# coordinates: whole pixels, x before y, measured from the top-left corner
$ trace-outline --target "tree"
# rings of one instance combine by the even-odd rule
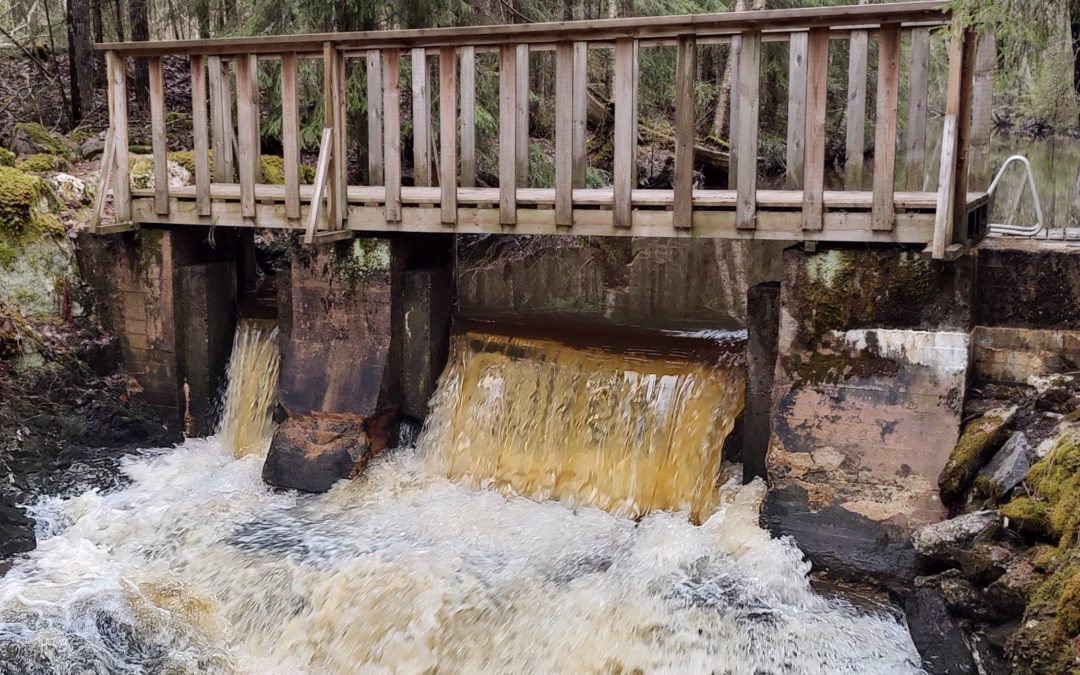
[[[149,25],[147,7],[147,0],[129,0],[128,6],[129,22],[131,26],[131,37],[133,41],[149,41]],[[136,105],[143,110],[149,109],[149,76],[148,67],[144,59],[136,59],[134,63],[134,76],[133,85]]]
[[[84,114],[90,110],[93,104],[94,63],[91,44],[89,0],[67,0],[66,9],[67,13],[66,18],[68,39],[69,75],[71,98],[71,122],[78,125]]]

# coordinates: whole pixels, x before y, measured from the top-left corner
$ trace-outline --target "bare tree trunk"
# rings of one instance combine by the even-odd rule
[[[93,105],[93,83],[94,77],[93,66],[94,62],[91,42],[89,0],[67,0],[68,53],[69,57],[69,76],[71,95],[71,111],[72,123],[77,125],[85,113],[89,112]]]
[[[93,40],[99,43],[105,41],[104,32],[102,8],[102,2],[105,0],[91,0],[91,7],[93,35]],[[104,54],[101,52],[94,52],[93,57],[93,82],[94,86],[100,86],[104,84]]]
[[[196,0],[194,4],[194,12],[196,17],[199,39],[205,39],[211,37],[210,0]]]
[[[147,0],[129,0],[128,9],[131,28],[131,37],[133,41],[149,41],[149,31],[147,7]],[[146,61],[141,59],[135,59],[133,85],[136,106],[144,111],[149,109],[149,76]]]
[[[719,84],[713,122],[710,135],[716,138],[722,138],[727,127],[734,65],[735,61],[733,53],[729,53],[723,72],[723,76]],[[752,9],[757,10],[764,9],[766,5],[766,0],[753,0]],[[746,9],[745,0],[736,0],[733,11],[740,12]]]
[[[116,40],[121,42],[125,40],[124,19],[123,5],[122,0],[113,0],[113,4],[115,19]]]
[[[613,19],[618,17],[618,0],[609,0],[608,6],[608,10],[607,18]]]

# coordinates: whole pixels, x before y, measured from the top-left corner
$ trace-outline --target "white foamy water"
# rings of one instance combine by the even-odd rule
[[[427,470],[412,451],[397,451],[372,465],[365,480],[341,483],[325,496],[274,493],[260,482],[261,457],[235,457],[215,439],[190,441],[176,449],[132,459],[122,467],[132,483],[108,495],[91,492],[66,500],[46,499],[32,510],[39,523],[40,546],[0,580],[0,661],[3,673],[725,673],[885,674],[921,672],[906,628],[892,617],[863,614],[843,602],[814,594],[806,579],[808,567],[793,544],[772,539],[756,525],[763,486],[723,488],[718,511],[698,527],[683,514],[655,513],[635,522],[594,508],[576,508],[460,486]]]

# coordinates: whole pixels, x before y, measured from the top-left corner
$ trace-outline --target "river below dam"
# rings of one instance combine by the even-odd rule
[[[540,487],[522,452],[492,453],[493,444],[517,442],[491,429],[517,428],[504,398],[520,391],[541,417],[559,412],[567,432],[545,423],[534,432],[549,439],[547,460],[569,468],[596,437],[613,438],[611,452],[638,436],[619,411],[600,418],[593,407],[569,405],[575,399],[603,400],[583,373],[598,374],[611,398],[647,411],[669,453],[701,454],[701,441],[673,420],[723,412],[714,432],[726,436],[736,407],[724,399],[715,410],[694,404],[696,393],[734,395],[724,368],[704,375],[693,366],[653,376],[629,375],[642,367],[636,359],[603,367],[588,363],[596,354],[560,357],[534,342],[456,352],[417,447],[388,451],[375,460],[360,480],[340,482],[325,495],[270,490],[260,479],[265,445],[234,441],[238,421],[227,419],[221,434],[168,449],[146,449],[122,461],[122,488],[43,499],[31,507],[40,543],[0,580],[0,671],[7,673],[539,673],[897,674],[923,672],[907,628],[897,615],[815,592],[808,579],[810,565],[792,542],[771,538],[757,523],[765,488],[760,481],[742,487],[738,468],[698,461],[722,477],[706,496],[675,474],[664,484],[693,492],[683,501],[640,499],[644,461],[628,466],[593,461],[591,470],[628,471],[636,480],[609,483],[597,509],[572,481]],[[241,358],[273,349],[238,335],[229,395],[259,401],[277,369],[275,358]],[[269,413],[233,402],[226,406],[231,417]],[[508,473],[530,473],[529,489],[517,490]],[[539,384],[560,382],[566,401]],[[485,421],[476,417],[493,406],[505,412]],[[496,377],[498,369],[513,369],[515,380]],[[495,474],[481,481],[476,470]]]

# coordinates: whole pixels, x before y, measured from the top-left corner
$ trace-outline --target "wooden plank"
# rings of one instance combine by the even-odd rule
[[[499,115],[499,163],[500,217],[503,224],[512,225],[517,221],[516,189],[518,184],[517,133],[516,127],[518,118],[516,108],[517,88],[517,51],[513,45],[504,45],[500,50],[500,66],[499,70],[500,86]]]
[[[338,229],[338,224],[344,220],[344,183],[341,178],[342,174],[341,167],[344,157],[339,148],[338,140],[343,131],[341,127],[340,103],[344,93],[341,78],[340,55],[331,42],[325,42],[323,50],[324,97],[324,126],[332,130],[330,141],[333,147],[330,152],[329,173],[327,179],[327,217],[328,229]]]
[[[115,163],[113,197],[115,218],[118,223],[130,222],[131,218],[131,204],[129,154],[128,147],[129,141],[127,110],[126,63],[117,53],[110,51],[105,53],[110,92],[110,125],[115,137]]]
[[[210,107],[210,129],[211,149],[213,162],[212,177],[212,182],[232,182],[233,178],[231,174],[226,175],[226,151],[229,141],[226,131],[226,125],[231,126],[231,100],[226,99],[223,92],[223,80],[229,76],[223,72],[223,64],[220,56],[211,56],[207,58]],[[228,120],[226,120],[225,106],[228,106]],[[231,154],[231,146],[228,153]]]
[[[460,59],[460,113],[461,117],[460,132],[460,182],[462,186],[473,188],[476,184],[476,131],[475,104],[476,96],[475,91],[476,73],[475,50],[472,46],[461,48]]]
[[[980,190],[988,189],[992,176],[991,147],[992,126],[993,78],[997,57],[996,38],[992,24],[979,37],[974,66],[974,81],[972,91],[972,106],[970,180],[973,186]]]
[[[516,133],[515,140],[516,145],[515,154],[517,161],[516,179],[518,187],[528,187],[530,170],[529,161],[529,72],[529,46],[525,44],[517,44],[516,65],[517,71],[515,79],[517,87],[515,102],[516,118],[515,129]]]
[[[573,46],[573,94],[572,119],[573,127],[572,158],[573,168],[572,183],[575,188],[585,188],[587,181],[588,158],[586,145],[587,139],[588,73],[587,67],[588,61],[588,42],[575,42]]]
[[[192,120],[197,210],[201,216],[209,216],[211,212],[210,187],[211,178],[209,170],[209,144],[207,110],[207,86],[205,58],[200,55],[192,55],[190,59],[192,103]]]
[[[300,124],[298,102],[297,77],[298,67],[296,53],[282,54],[281,66],[282,134],[286,213],[287,217],[293,219],[300,219]]]
[[[338,184],[339,188],[337,192],[338,200],[337,206],[340,222],[335,225],[335,229],[343,226],[347,207],[348,163],[347,145],[348,137],[348,123],[346,99],[347,79],[347,61],[345,53],[337,50],[337,57],[339,94],[336,100],[338,106],[335,121],[335,150],[338,160],[335,164],[337,171]]]
[[[615,44],[615,58],[613,88],[615,100],[614,121],[614,161],[613,174],[614,196],[614,222],[617,227],[632,227],[632,189],[636,187],[637,121],[638,54],[636,39],[618,39]]]
[[[756,219],[757,163],[759,116],[759,96],[761,41],[759,32],[743,33],[739,63],[739,87],[736,94],[739,102],[739,132],[737,144],[739,154],[737,182],[738,200],[736,208],[736,226],[741,229],[751,229],[755,227]]]
[[[304,241],[307,245],[313,243],[317,230],[324,202],[331,169],[331,157],[334,149],[333,144],[333,130],[327,126],[322,133],[320,143],[320,152],[316,169],[316,173]]]
[[[245,217],[254,218],[256,214],[255,205],[255,184],[260,181],[258,177],[260,157],[259,138],[258,93],[256,74],[257,63],[254,54],[236,60],[237,94],[238,148],[238,166],[241,189],[241,211]]]
[[[696,100],[695,83],[697,65],[696,58],[697,51],[695,38],[691,36],[680,37],[676,52],[676,60],[675,106],[676,110],[675,133],[674,208],[673,222],[675,227],[688,228],[692,226],[693,196],[694,138],[696,117],[695,104]]]
[[[960,98],[963,92],[962,80],[964,73],[965,40],[963,34],[959,33],[949,40],[949,67],[946,91],[946,104],[939,176],[938,199],[931,252],[934,259],[944,259],[947,249],[954,243],[954,192],[957,182],[958,131],[961,106]]]
[[[220,105],[221,122],[224,133],[222,154],[223,160],[220,164],[221,174],[221,180],[225,182],[233,182],[236,178],[236,157],[238,150],[238,143],[233,115],[233,67],[230,63],[221,62],[220,94],[221,98]],[[219,163],[215,154],[214,163],[216,171]]]
[[[574,46],[570,43],[559,43],[556,48],[555,131],[556,140],[555,159],[555,221],[558,226],[570,226],[572,222],[573,201],[574,157]]]
[[[801,189],[804,169],[805,145],[805,124],[807,73],[807,53],[808,37],[807,33],[795,33],[791,35],[789,53],[788,130],[786,156],[786,188],[795,190]]]
[[[732,61],[729,112],[728,118],[729,128],[729,148],[728,188],[735,190],[737,186],[738,164],[739,153],[737,149],[739,116],[737,92],[739,88],[741,41],[741,35],[734,35],[729,51],[729,57]]]
[[[699,32],[724,36],[745,30],[784,31],[831,27],[838,29],[858,28],[899,21],[908,24],[945,25],[949,20],[947,0],[925,0],[916,2],[872,4],[863,6],[812,7],[746,12],[705,13],[693,15],[654,16],[568,22],[561,21],[480,26],[370,31],[334,34],[337,47],[355,50],[395,47],[429,47],[500,44],[505,42],[532,43],[584,39],[602,41],[628,37],[659,39],[667,37],[674,39],[690,26]],[[319,53],[325,35],[284,35],[243,37],[220,39],[100,44],[99,49],[122,51],[128,55],[205,52],[223,54],[256,53],[272,56],[287,51]]]
[[[976,50],[976,34],[966,30],[963,34],[962,59],[957,126],[955,183],[952,198],[953,238],[951,243],[966,244],[968,240],[967,217],[967,209],[963,207],[968,188],[971,153],[972,108],[973,104],[973,81]]]
[[[877,230],[891,230],[895,222],[895,209],[893,198],[895,187],[895,166],[897,143],[901,45],[899,24],[891,24],[881,28],[878,33],[878,59],[877,110],[875,122],[875,149],[873,190],[874,200],[872,227]]]
[[[804,196],[802,216],[803,228],[807,230],[821,230],[825,211],[823,200],[825,165],[825,127],[828,72],[828,31],[815,29],[810,32],[808,40],[806,124],[806,151],[803,184]]]
[[[389,222],[399,222],[401,218],[401,161],[400,138],[400,52],[395,48],[382,50],[384,133],[384,151],[385,219]]]
[[[428,76],[426,52],[422,49],[412,49],[411,53],[412,67],[412,108],[413,144],[414,184],[418,186],[428,186],[432,185],[431,176],[431,104],[429,96],[430,81]]]
[[[930,35],[929,29],[918,28],[911,31],[911,36],[907,130],[905,149],[905,184],[907,190],[921,190],[924,185],[928,87],[929,81]]]
[[[458,67],[456,48],[448,47],[440,51],[439,61],[440,73],[439,79],[440,89],[440,170],[439,182],[441,193],[441,210],[443,222],[453,224],[457,218],[457,194],[458,178],[457,155],[457,82]]]
[[[846,113],[846,141],[845,190],[863,190],[864,179],[865,137],[868,62],[868,31],[854,31],[851,35],[849,49],[849,62]]]
[[[168,164],[167,150],[167,134],[164,117],[165,100],[162,65],[160,57],[150,57],[147,62],[150,88],[151,137],[154,167],[155,189],[155,209],[160,214],[167,214],[169,206]],[[198,125],[193,115],[193,126],[198,136]],[[203,104],[203,114],[205,117],[205,104]],[[203,132],[205,135],[205,124],[203,124]]]
[[[368,172],[370,185],[382,185],[384,181],[383,163],[383,77],[380,52],[376,50],[371,50],[366,53],[366,68],[367,82],[366,87],[367,103],[368,153]]]
[[[90,230],[96,232],[102,221],[104,204],[106,196],[114,170],[116,145],[113,128],[109,127],[106,132],[102,159],[100,164],[98,188],[95,195],[90,224]]]

